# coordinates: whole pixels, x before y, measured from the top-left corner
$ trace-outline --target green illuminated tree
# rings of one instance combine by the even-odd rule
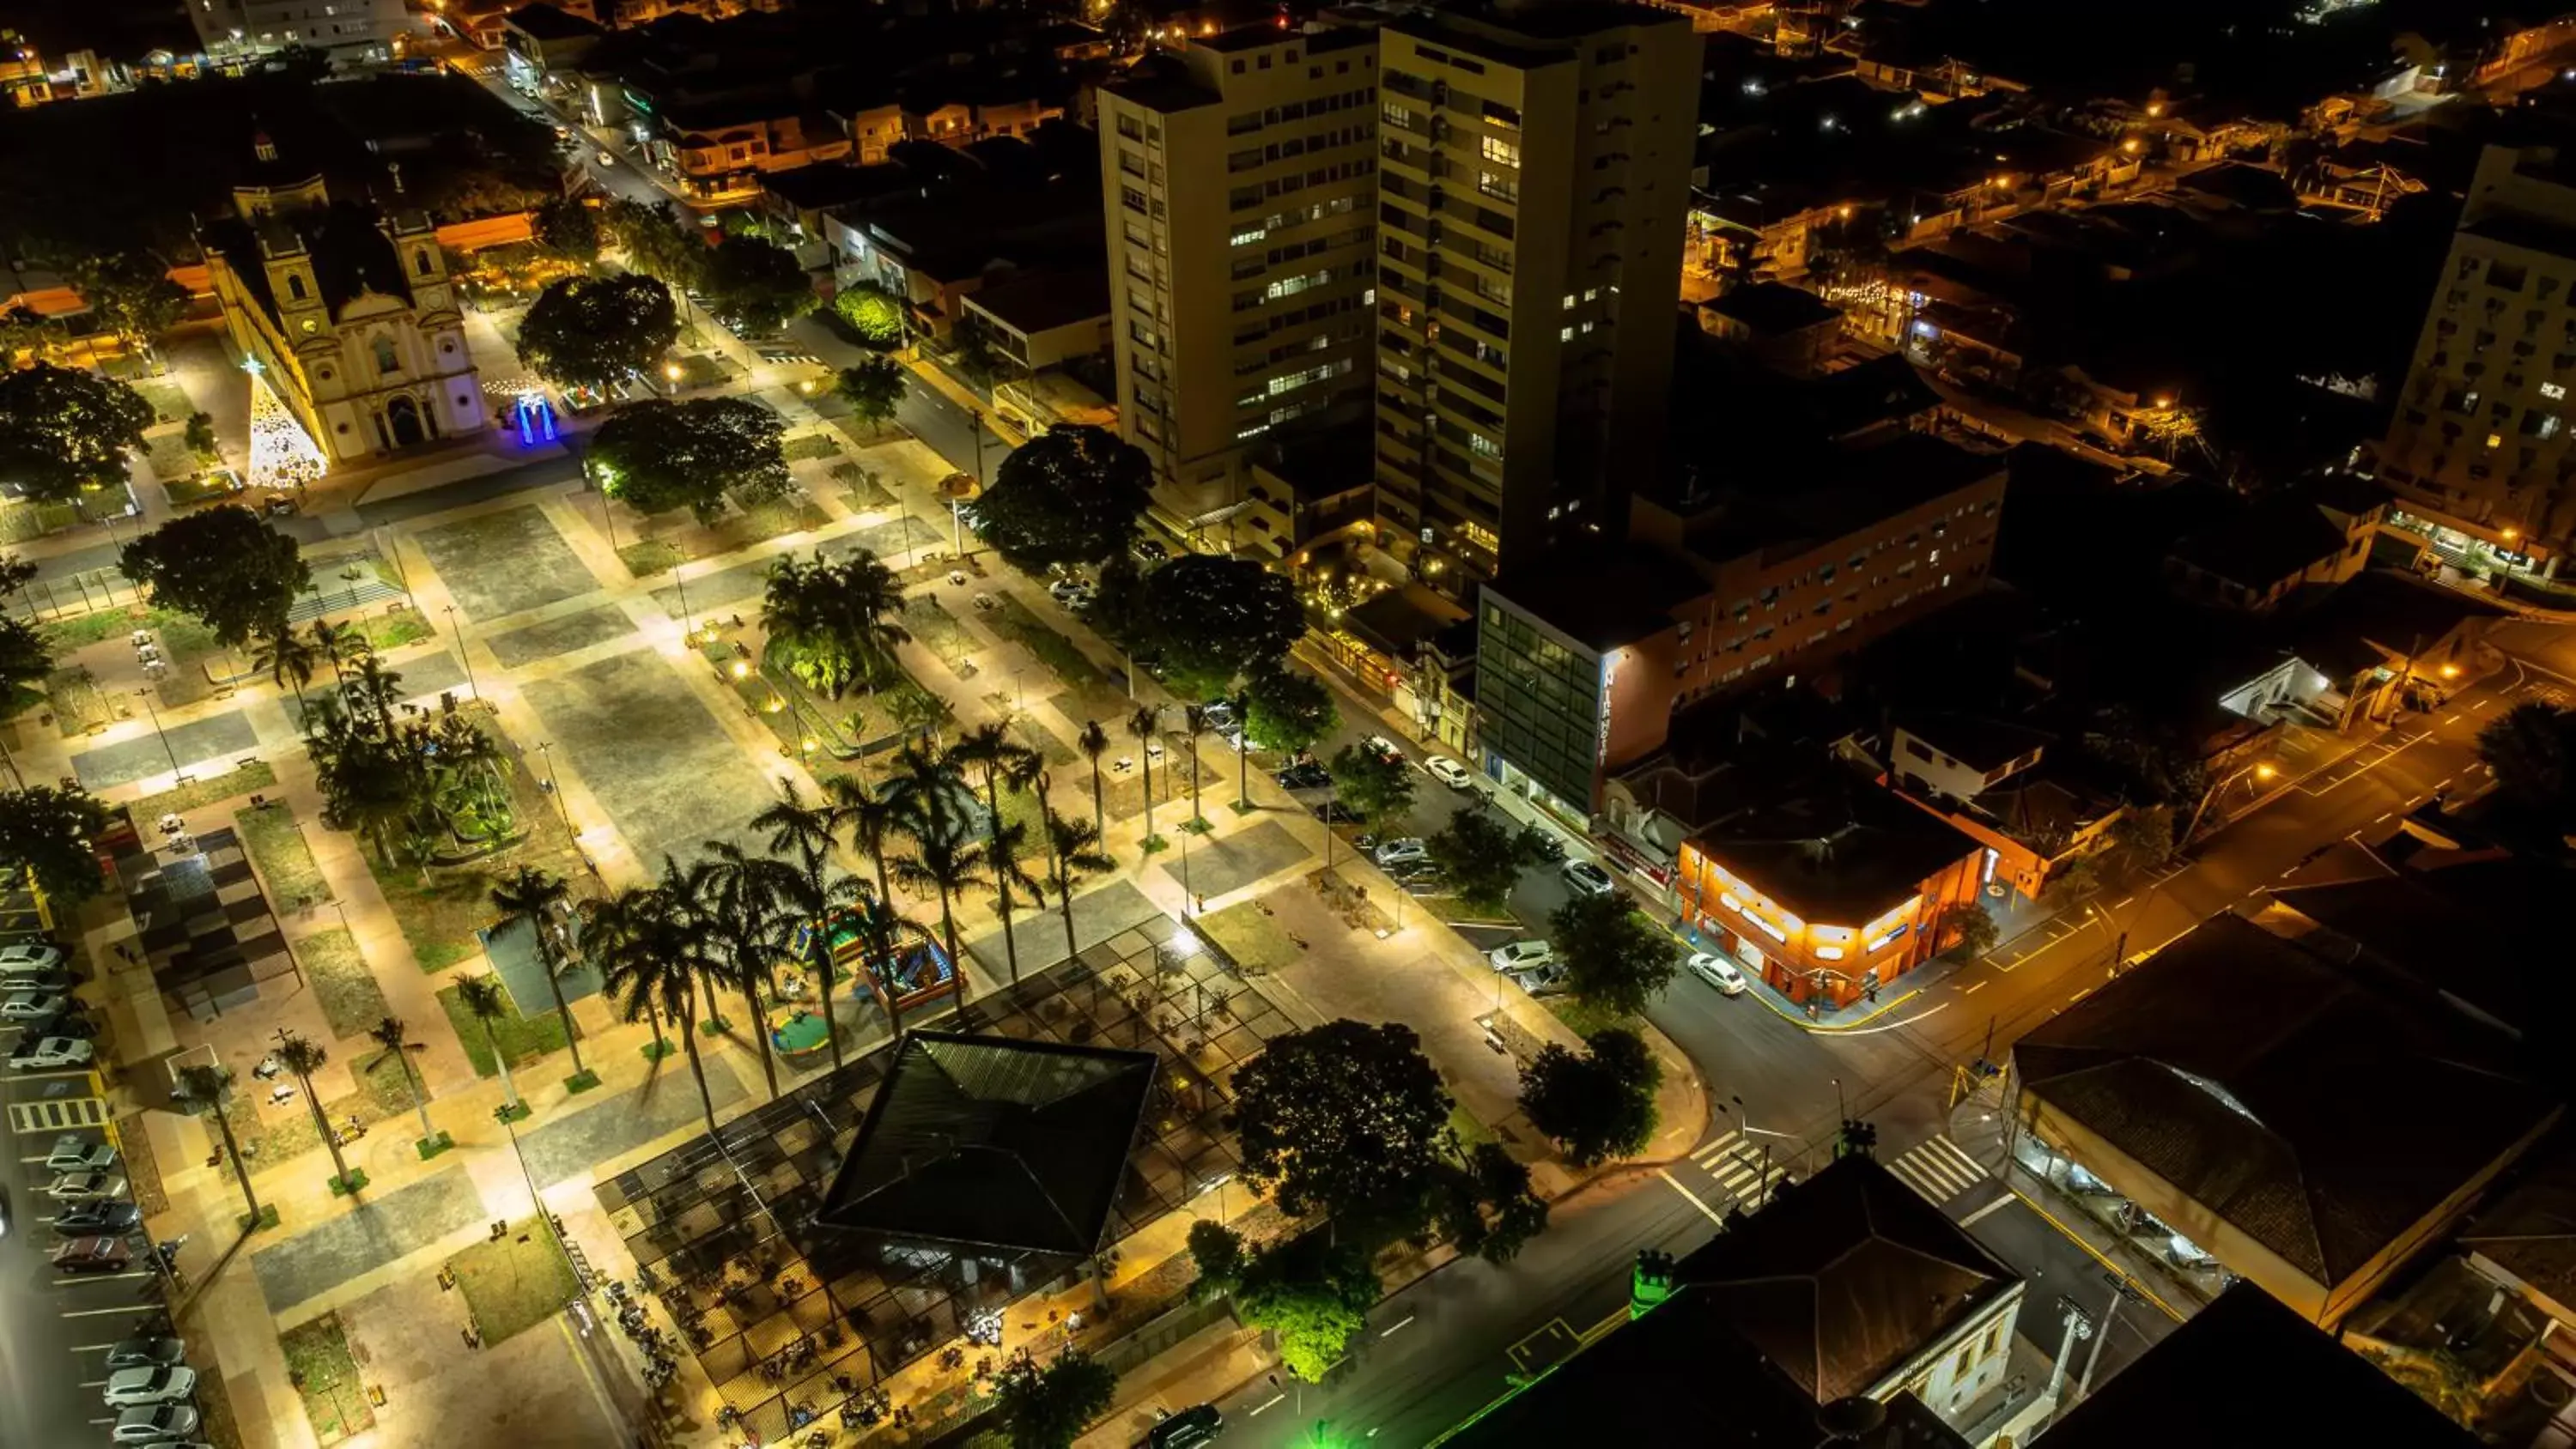
[[[1043,1368],[1031,1358],[1016,1359],[1002,1370],[995,1385],[996,1405],[1003,1428],[1014,1449],[1067,1449],[1114,1401],[1117,1379],[1115,1370],[1069,1348]]]
[[[1580,1056],[1552,1042],[1522,1068],[1520,1101],[1533,1126],[1556,1143],[1571,1164],[1581,1169],[1644,1150],[1658,1124],[1656,1093],[1662,1078],[1661,1066],[1638,1034],[1621,1028],[1603,1028],[1586,1038],[1586,1051]]]
[[[155,422],[154,409],[135,389],[89,372],[39,362],[27,368],[0,371],[0,478],[5,478],[38,502],[70,502],[86,490],[123,485],[127,476],[126,452],[144,447],[143,432]]]
[[[34,704],[40,696],[37,688],[50,674],[53,661],[50,648],[35,625],[13,614],[0,614],[0,719],[4,719]],[[36,566],[10,555],[0,555],[0,605],[15,597],[36,574]]]
[[[601,250],[602,234],[599,213],[575,197],[552,198],[536,207],[533,225],[534,239],[539,249],[548,255],[586,267],[595,264]]]
[[[1351,1340],[1365,1329],[1367,1315],[1382,1291],[1365,1250],[1352,1244],[1334,1244],[1323,1231],[1313,1231],[1258,1254],[1247,1263],[1233,1294],[1239,1316],[1246,1325],[1275,1334],[1283,1363],[1300,1378],[1316,1383],[1346,1355]]]
[[[864,344],[883,350],[891,350],[901,345],[906,334],[903,307],[883,286],[871,281],[863,281],[841,289],[834,299],[834,310]]]
[[[1234,1115],[1246,1179],[1273,1195],[1281,1210],[1297,1217],[1310,1212],[1374,1214],[1415,1198],[1439,1161],[1452,1102],[1410,1028],[1399,1024],[1369,1025],[1345,1019],[1276,1038],[1236,1074]]]
[[[284,629],[295,597],[310,587],[310,575],[295,541],[246,508],[227,503],[171,520],[121,549],[120,566],[129,577],[150,589],[156,603],[180,609],[202,620],[225,647],[242,647],[254,636]]]
[[[1436,1238],[1447,1238],[1461,1251],[1494,1263],[1508,1262],[1548,1224],[1548,1206],[1531,1190],[1529,1170],[1497,1142],[1483,1141],[1464,1148],[1453,1133],[1443,1133],[1446,1158],[1428,1180],[1423,1209],[1427,1221],[1413,1235],[1424,1247]]]
[[[894,671],[894,647],[912,638],[895,620],[903,609],[900,588],[894,576],[874,554],[862,549],[835,563],[819,548],[810,564],[783,555],[772,565],[761,605],[761,620],[767,635],[766,657],[786,668],[809,687],[837,701],[854,685],[869,685]]]
[[[858,363],[839,371],[836,381],[836,392],[849,402],[855,415],[873,428],[882,428],[894,421],[899,406],[907,391],[907,369],[893,357],[878,356],[863,359]]]
[[[1511,891],[1524,869],[1539,862],[1540,857],[1535,841],[1527,831],[1505,827],[1475,805],[1456,809],[1446,825],[1424,841],[1430,860],[1445,873],[1452,893],[1468,906],[1491,916],[1507,909]]]
[[[1387,823],[1411,810],[1415,785],[1411,772],[1401,760],[1389,758],[1372,748],[1353,745],[1341,748],[1327,763],[1338,801],[1356,815],[1373,832],[1382,833]]]
[[[167,265],[147,253],[130,252],[84,257],[70,268],[74,285],[100,325],[147,356],[155,341],[177,324],[188,306],[188,293],[170,278]]]
[[[669,287],[651,276],[630,273],[601,278],[570,277],[548,285],[524,315],[517,340],[517,356],[537,375],[553,382],[605,392],[615,383],[656,374],[679,335],[679,320]]]
[[[1250,742],[1262,749],[1286,753],[1303,751],[1333,731],[1339,723],[1337,707],[1329,690],[1307,672],[1283,665],[1254,672],[1248,682],[1246,724]]]
[[[608,494],[649,515],[686,506],[701,523],[712,525],[724,512],[728,497],[744,508],[784,495],[792,484],[782,445],[784,427],[778,416],[757,403],[742,398],[720,397],[677,402],[650,400],[631,404],[600,425],[585,461]]]
[[[1565,968],[1568,992],[1586,1004],[1619,1017],[1640,1015],[1673,977],[1682,956],[1678,942],[1616,894],[1572,896],[1550,915],[1551,940]]]
[[[1032,571],[1059,564],[1096,564],[1123,553],[1146,506],[1151,477],[1151,462],[1141,450],[1101,427],[1069,426],[1052,429],[1012,451],[996,469],[993,483],[974,503],[975,530],[1013,565]]]

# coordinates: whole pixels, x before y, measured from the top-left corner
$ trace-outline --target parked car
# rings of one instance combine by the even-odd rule
[[[0,1187],[0,1238],[5,1238],[13,1224],[10,1199],[5,1187]]]
[[[1195,1449],[1218,1438],[1224,1431],[1224,1418],[1215,1405],[1203,1403],[1173,1415],[1156,1424],[1147,1436],[1148,1449]]]
[[[44,1164],[47,1170],[56,1172],[104,1170],[114,1164],[118,1156],[117,1150],[107,1142],[90,1142],[75,1134],[63,1134],[54,1141]]]
[[[1410,837],[1383,842],[1374,848],[1373,859],[1382,869],[1428,859],[1427,845],[1422,839]]]
[[[1552,995],[1563,991],[1566,968],[1563,962],[1551,961],[1539,965],[1505,972],[1505,976],[1532,996]]]
[[[37,941],[33,942],[16,942],[0,946],[0,973],[9,973],[24,970],[46,970],[59,965],[64,957],[60,949],[48,943]]]
[[[62,1011],[70,999],[61,993],[14,992],[0,1001],[0,1019],[27,1021],[51,1016]]]
[[[42,970],[9,975],[0,979],[0,985],[14,992],[63,993],[69,991],[75,983],[68,974],[59,970]]]
[[[1236,713],[1231,703],[1224,700],[1214,700],[1201,705],[1201,716],[1212,730],[1224,730],[1237,724]]]
[[[44,1190],[46,1195],[58,1202],[76,1202],[97,1199],[109,1199],[121,1196],[126,1184],[122,1178],[113,1178],[102,1172],[84,1171],[57,1174]]]
[[[29,1044],[23,1044],[7,1060],[12,1070],[43,1070],[85,1066],[93,1060],[95,1048],[91,1040],[57,1036],[38,1039]]]
[[[198,1410],[188,1404],[160,1404],[127,1409],[119,1415],[111,1430],[110,1443],[117,1445],[159,1445],[196,1431],[201,1421]]]
[[[1527,938],[1498,947],[1488,953],[1488,959],[1496,970],[1507,971],[1545,964],[1554,960],[1556,950],[1549,941]]]
[[[1534,826],[1527,829],[1526,833],[1542,861],[1553,863],[1563,861],[1567,855],[1564,841],[1551,831]]]
[[[1590,896],[1601,896],[1613,893],[1615,886],[1610,876],[1598,866],[1584,860],[1568,860],[1560,866],[1560,876],[1569,889],[1579,894]]]
[[[1328,824],[1358,824],[1365,818],[1336,800],[1326,800],[1313,805],[1310,810],[1316,818]],[[1363,849],[1368,848],[1354,840],[1354,845]]]
[[[197,1383],[197,1372],[184,1365],[127,1368],[112,1372],[103,1391],[103,1400],[108,1407],[121,1409],[144,1405],[170,1403],[187,1399],[192,1395]]]
[[[142,1214],[138,1205],[125,1201],[90,1201],[68,1208],[55,1216],[50,1226],[59,1237],[76,1238],[95,1235],[118,1236],[138,1231],[142,1224]]]
[[[1424,761],[1425,770],[1441,783],[1455,790],[1467,790],[1471,788],[1476,777],[1460,762],[1441,755],[1427,755]]]
[[[56,1271],[66,1273],[121,1272],[131,1267],[133,1251],[122,1239],[106,1237],[86,1237],[64,1242],[55,1248],[50,1257]]]
[[[1701,952],[1690,955],[1685,962],[1687,969],[1716,988],[1726,996],[1737,996],[1747,990],[1748,983],[1741,970],[1733,962],[1718,954]]]
[[[1390,740],[1381,735],[1371,735],[1360,741],[1361,747],[1372,751],[1391,762],[1402,763],[1405,757],[1403,751]]]
[[[1316,762],[1309,761],[1296,764],[1276,772],[1276,780],[1284,789],[1293,790],[1313,789],[1329,787],[1332,782],[1329,770]]]
[[[75,1001],[69,1009],[38,1021],[25,1023],[22,1039],[38,1039],[46,1037],[68,1037],[91,1039],[97,1035],[98,1028],[95,1022],[79,1010],[79,1003]]]
[[[1077,610],[1088,607],[1096,597],[1096,587],[1078,578],[1064,578],[1049,584],[1047,591],[1058,603],[1068,609]]]
[[[106,1351],[105,1364],[110,1370],[141,1367],[162,1367],[183,1363],[185,1346],[184,1340],[173,1337],[127,1339],[113,1345]]]

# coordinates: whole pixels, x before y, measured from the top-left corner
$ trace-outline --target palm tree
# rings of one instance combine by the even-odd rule
[[[297,1076],[321,1140],[328,1150],[335,1167],[335,1182],[343,1191],[356,1192],[358,1184],[351,1176],[342,1156],[340,1140],[334,1133],[312,1086],[311,1074],[327,1064],[327,1051],[320,1045],[294,1032],[282,1030],[274,1054],[287,1070]]]
[[[799,679],[837,701],[853,683],[865,683],[871,690],[897,645],[912,638],[893,618],[901,612],[903,600],[895,576],[872,553],[862,550],[836,565],[818,549],[810,565],[784,557],[772,566],[760,614],[772,648]]]
[[[694,872],[684,872],[673,857],[666,853],[662,875],[657,884],[663,898],[663,908],[703,940],[713,935],[713,903],[705,893],[708,881]],[[708,1029],[717,1033],[729,1030],[730,1024],[723,1016],[715,990],[721,978],[720,963],[712,953],[704,953],[705,960],[697,978],[704,991]]]
[[[556,1009],[563,1021],[575,1077],[587,1075],[578,1048],[579,1031],[562,991],[560,976],[577,964],[564,959],[555,908],[569,896],[568,882],[540,868],[523,865],[489,892],[490,903],[501,914],[501,926],[523,921],[534,937],[537,956]]]
[[[1200,808],[1200,745],[1208,726],[1205,706],[1197,704],[1186,704],[1183,709],[1185,731],[1189,740],[1191,769],[1190,786],[1192,818],[1184,827],[1193,831],[1203,831],[1209,827]]]
[[[784,783],[785,798],[752,818],[752,827],[770,831],[770,850],[795,850],[797,870],[791,887],[782,882],[781,893],[797,917],[808,923],[809,966],[816,974],[834,1068],[843,1065],[832,996],[833,960],[828,917],[834,905],[859,893],[856,882],[845,877],[835,882],[831,877],[830,851],[836,837],[837,813],[830,805],[804,806],[798,786],[790,779]]]
[[[939,899],[943,942],[960,981],[960,1001],[964,999],[966,965],[958,947],[952,908],[953,895],[987,879],[985,846],[963,839],[960,831],[944,830],[925,820],[915,835],[915,852],[894,862],[897,876],[914,889],[935,889]]]
[[[1000,788],[1006,781],[1016,790],[1025,789],[1040,778],[1044,758],[1010,737],[1006,723],[994,720],[965,732],[945,756],[954,767],[981,769],[990,821],[987,867],[997,891],[997,909],[1001,922],[1010,979],[1015,987],[1019,980],[1013,924],[1012,887],[1018,883],[1034,891],[1036,884],[1018,865],[1018,847],[1026,838],[1026,826],[1005,827],[1000,809]]]
[[[888,897],[888,875],[885,851],[887,841],[901,826],[904,816],[903,803],[890,791],[872,790],[860,778],[850,775],[834,775],[824,783],[836,822],[849,828],[854,845],[868,855],[874,869],[878,897]]]
[[[653,999],[659,990],[663,959],[647,938],[654,927],[652,913],[661,905],[657,888],[651,886],[628,886],[609,897],[590,900],[583,905],[585,945],[600,972],[602,994],[621,1004],[624,1020],[646,1019],[654,1035],[652,1058],[657,1062],[670,1052]]]
[[[326,619],[317,618],[310,626],[310,645],[332,664],[336,680],[345,684],[344,662],[369,654],[373,651],[362,633],[353,625],[334,625]]]
[[[303,713],[306,689],[317,670],[322,657],[315,645],[281,621],[273,628],[263,633],[253,646],[253,663],[255,668],[266,673],[282,689],[293,688],[299,703],[299,713]]]
[[[1248,728],[1250,704],[1248,687],[1239,686],[1227,700],[1233,716],[1238,758],[1238,799],[1234,807],[1240,812],[1249,812],[1253,807],[1249,798],[1248,779],[1248,766],[1250,751]]]
[[[398,1018],[388,1015],[367,1033],[390,1054],[400,1070],[417,1112],[422,1130],[420,1144],[425,1150],[437,1137],[426,1110],[426,1097],[422,1085],[415,1076],[408,1055],[407,1025]]]
[[[521,1106],[505,1051],[498,1040],[496,1022],[509,1014],[509,1000],[498,978],[490,973],[474,976],[459,973],[455,982],[461,1003],[482,1025],[504,1089],[506,1111],[514,1118]]]
[[[770,970],[792,921],[781,901],[796,888],[796,871],[779,861],[749,854],[733,843],[706,841],[711,858],[696,862],[690,869],[691,895],[706,903],[710,932],[721,942],[733,972],[732,982],[747,1000],[770,1098],[778,1096],[772,1041],[763,1006],[763,996],[775,994]]]
[[[1095,836],[1105,836],[1105,818],[1100,761],[1112,744],[1110,737],[1097,720],[1087,722],[1075,741],[1077,749],[1090,760],[1095,810]]]
[[[1042,817],[1050,854],[1049,884],[1057,893],[1064,923],[1069,961],[1078,951],[1072,907],[1073,889],[1085,877],[1114,869],[1117,862],[1099,848],[1100,833],[1096,826],[1061,816],[1049,807]]]
[[[394,708],[402,697],[399,691],[400,674],[385,669],[372,652],[358,654],[354,665],[342,671],[342,689],[358,711],[372,717],[376,727],[388,737],[397,730]]]
[[[883,897],[862,897],[854,905],[848,917],[858,942],[863,968],[873,977],[877,963],[892,964],[901,949],[905,930],[919,931]],[[904,1029],[892,982],[886,982],[880,992],[876,981],[863,981],[862,989],[877,997],[886,1016],[893,1040],[899,1047]]]
[[[1151,842],[1156,836],[1153,817],[1154,798],[1151,774],[1152,745],[1159,726],[1158,709],[1152,706],[1140,706],[1127,722],[1128,731],[1139,741],[1145,804],[1145,840]]]
[[[247,1206],[246,1225],[256,1227],[263,1216],[226,1112],[234,1073],[224,1066],[200,1063],[182,1067],[174,1099],[199,1115],[213,1118],[227,1156],[232,1163]]]
[[[694,912],[666,885],[628,888],[597,908],[593,916],[603,934],[602,967],[606,989],[624,998],[628,1018],[640,1013],[653,1023],[658,1056],[668,1049],[661,1036],[660,1017],[670,1016],[683,1042],[711,1135],[718,1130],[695,1030],[697,996],[694,988],[717,964]],[[680,882],[677,865],[666,856],[664,881]]]

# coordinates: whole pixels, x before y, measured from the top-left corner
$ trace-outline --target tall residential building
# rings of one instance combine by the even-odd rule
[[[2549,147],[2490,148],[2480,162],[2387,439],[2379,451],[2378,473],[2407,511],[2429,527],[2437,549],[2467,561],[2558,572],[2559,556],[2576,541],[2576,448],[2571,448],[2569,386],[2576,381],[2576,166]]]
[[[1676,296],[1696,126],[1701,50],[1684,14],[1616,3],[1564,3],[1458,8],[1404,15],[1379,33],[1377,465],[1378,514],[1387,539],[1438,586],[1489,575],[1577,531],[1619,536],[1628,480],[1654,476],[1672,373]]]
[[[1163,504],[1186,525],[1241,501],[1247,459],[1279,429],[1361,417],[1369,394],[1375,187],[1376,35],[1368,29],[1290,30],[1253,26],[1189,43],[1184,50],[1152,56],[1099,93],[1099,111],[1118,398],[1123,432],[1155,461]]]

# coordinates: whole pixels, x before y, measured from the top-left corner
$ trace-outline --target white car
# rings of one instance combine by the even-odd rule
[[[1403,838],[1384,842],[1376,847],[1373,858],[1382,869],[1428,861],[1427,844],[1421,838]]]
[[[110,1443],[117,1445],[163,1445],[197,1430],[201,1420],[198,1410],[187,1404],[166,1403],[127,1409],[121,1413],[110,1430]]]
[[[0,1019],[27,1021],[37,1020],[52,1016],[64,1009],[69,998],[58,992],[49,993],[17,992],[0,1001]]]
[[[1431,755],[1424,760],[1425,770],[1441,783],[1455,790],[1466,790],[1470,788],[1475,777],[1464,765],[1445,756]]]
[[[1497,971],[1511,971],[1548,964],[1554,960],[1555,952],[1551,943],[1543,940],[1530,939],[1510,943],[1496,948],[1488,953],[1488,959]]]
[[[40,971],[58,965],[63,959],[62,952],[54,946],[41,942],[17,942],[0,947],[0,972]]]
[[[9,1066],[14,1070],[50,1069],[88,1065],[94,1058],[94,1043],[85,1039],[55,1036],[22,1046],[9,1057]]]
[[[1740,969],[1731,961],[1717,954],[1702,952],[1691,954],[1685,963],[1688,970],[1714,986],[1724,995],[1732,997],[1747,991],[1748,983]]]
[[[107,1407],[119,1409],[181,1401],[190,1397],[196,1385],[197,1375],[193,1369],[180,1365],[121,1369],[111,1373],[103,1394]]]
[[[57,1202],[76,1202],[119,1197],[125,1188],[125,1181],[95,1170],[58,1174],[43,1190],[45,1195]]]
[[[1601,896],[1613,893],[1615,885],[1610,876],[1597,865],[1585,860],[1568,860],[1560,868],[1560,876],[1569,889],[1579,894],[1589,896]]]
[[[1360,742],[1362,747],[1373,751],[1391,762],[1402,763],[1405,758],[1403,751],[1399,747],[1382,735],[1372,735],[1365,738]]]
[[[44,1161],[47,1170],[57,1172],[105,1170],[114,1164],[118,1156],[117,1150],[106,1142],[88,1142],[76,1134],[64,1134],[56,1139]]]

